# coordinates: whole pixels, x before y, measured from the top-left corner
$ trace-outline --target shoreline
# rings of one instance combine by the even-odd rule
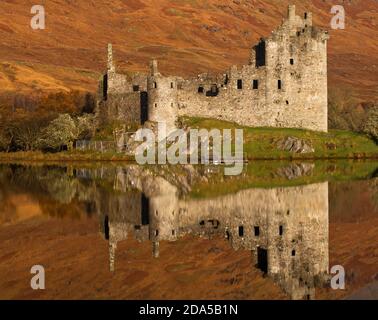
[[[37,162],[81,162],[85,161],[96,162],[125,162],[136,163],[134,156],[114,153],[84,153],[72,152],[46,153],[30,151],[28,152],[24,152],[0,153],[0,162],[4,163],[14,161]],[[316,155],[312,156],[299,154],[287,156],[286,155],[270,156],[248,156],[243,159],[246,164],[250,161],[315,161],[323,160],[325,161],[336,160],[378,160],[378,153],[374,154],[366,155],[366,153],[357,153],[349,156],[331,155],[326,155],[322,156]],[[209,164],[212,164],[211,159]]]

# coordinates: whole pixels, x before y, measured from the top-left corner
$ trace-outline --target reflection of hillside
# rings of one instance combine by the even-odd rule
[[[353,183],[347,182],[338,182],[330,185],[330,207],[332,214],[332,222],[350,222],[348,223],[359,222],[378,217],[378,178],[369,180],[357,181]]]
[[[0,225],[18,222],[40,215],[42,213],[38,202],[27,194],[10,194],[3,196],[0,190]]]
[[[164,240],[173,241],[189,233],[201,236],[210,237],[215,234],[223,234],[235,250],[251,250],[253,264],[278,283],[282,289],[294,299],[313,298],[315,293],[315,286],[323,284],[326,280],[328,268],[328,183],[323,183],[286,188],[262,189],[249,189],[233,194],[213,198],[197,200],[179,197],[179,189],[160,177],[141,177],[132,170],[120,170],[116,176],[115,187],[125,194],[112,194],[102,198],[98,207],[101,219],[101,229],[105,238],[109,240],[111,270],[115,270],[115,263],[117,243],[132,236],[141,241],[151,241],[154,256],[159,258],[159,243]]]

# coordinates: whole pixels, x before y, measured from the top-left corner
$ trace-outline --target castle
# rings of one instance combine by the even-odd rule
[[[268,37],[263,39],[251,49],[249,63],[240,67],[233,66],[223,74],[214,75],[202,74],[192,79],[185,79],[175,76],[164,76],[159,72],[157,60],[152,60],[149,75],[137,74],[130,76],[117,73],[113,60],[112,45],[108,44],[108,62],[107,71],[100,84],[100,99],[99,108],[100,118],[110,121],[117,120],[126,123],[143,124],[147,121],[156,122],[166,122],[168,129],[175,129],[179,116],[193,116],[231,121],[243,125],[254,127],[268,127],[299,128],[327,132],[327,47],[328,33],[313,26],[312,13],[306,12],[303,17],[296,15],[294,4],[288,7],[288,16],[276,30]]]

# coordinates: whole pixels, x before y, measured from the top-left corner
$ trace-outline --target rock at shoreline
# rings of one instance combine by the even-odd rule
[[[281,139],[276,142],[276,145],[280,150],[287,151],[294,153],[303,153],[301,154],[307,153],[311,153],[315,152],[314,148],[307,142],[301,139],[293,137],[286,137],[282,139]]]

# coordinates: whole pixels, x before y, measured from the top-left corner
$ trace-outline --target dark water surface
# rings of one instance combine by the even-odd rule
[[[259,162],[247,165],[241,177],[224,177],[222,167],[141,167],[136,165],[110,164],[31,165],[11,164],[0,165],[0,298],[42,299],[49,298],[81,299],[86,298],[165,299],[304,299],[377,298],[378,262],[378,162],[322,162],[311,163]],[[30,267],[36,264],[42,264],[46,270],[46,290],[36,291],[30,289]],[[330,290],[330,267],[341,264],[346,270],[346,290]]]

